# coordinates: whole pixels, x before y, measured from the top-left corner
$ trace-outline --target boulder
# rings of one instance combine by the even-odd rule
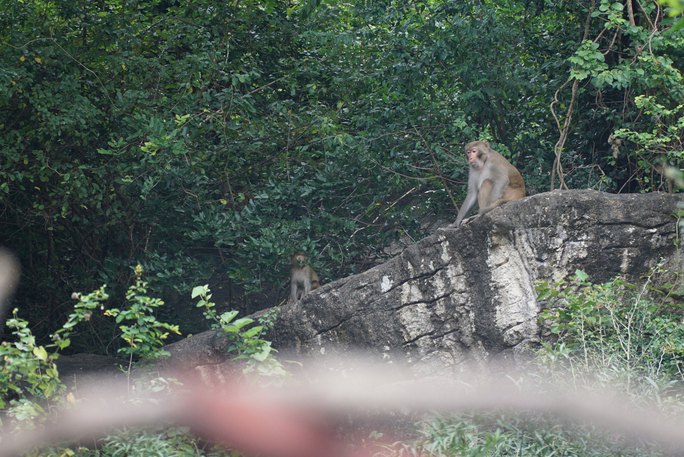
[[[440,229],[408,248],[392,259],[365,272],[324,285],[297,303],[282,305],[274,327],[267,337],[279,350],[297,355],[325,354],[361,350],[417,366],[457,366],[462,363],[503,359],[515,363],[540,343],[539,313],[541,306],[536,297],[535,284],[539,280],[554,281],[566,278],[579,269],[585,271],[593,282],[603,282],[620,275],[635,281],[663,258],[674,270],[681,267],[677,238],[677,208],[682,202],[682,195],[660,193],[619,195],[587,190],[572,190],[541,193],[500,207],[483,216],[472,217],[460,227],[452,225]]]

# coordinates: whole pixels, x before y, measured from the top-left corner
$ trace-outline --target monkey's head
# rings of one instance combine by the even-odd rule
[[[471,167],[478,170],[482,168],[486,162],[489,149],[489,143],[486,141],[476,141],[469,143],[465,146],[465,150],[467,157],[468,162]]]
[[[295,253],[292,257],[291,262],[294,267],[301,268],[305,267],[308,263],[306,254],[305,254],[301,252],[297,252],[299,253]]]

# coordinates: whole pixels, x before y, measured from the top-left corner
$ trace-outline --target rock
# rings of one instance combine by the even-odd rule
[[[661,193],[616,195],[587,190],[544,192],[500,207],[481,217],[472,218],[462,227],[449,226],[438,230],[387,262],[362,273],[327,284],[308,295],[300,303],[283,305],[273,329],[267,337],[279,350],[293,352],[298,355],[336,353],[359,349],[418,366],[457,366],[467,361],[508,360],[515,362],[541,339],[537,322],[540,308],[534,287],[537,280],[554,281],[568,277],[578,269],[584,270],[593,282],[604,282],[620,274],[635,281],[663,258],[675,269],[680,267],[679,251],[676,245],[676,210],[682,195]]]
[[[126,366],[126,361],[113,356],[100,355],[87,353],[80,353],[72,355],[60,355],[56,362],[60,378],[67,386],[73,387],[77,387],[82,384],[89,384],[104,378],[113,379],[124,379],[125,375],[120,367]]]
[[[225,361],[228,355],[227,351],[228,339],[212,329],[195,335],[190,336],[184,339],[168,345],[164,349],[170,352],[170,356],[160,359],[161,364],[165,366],[171,366],[177,368],[190,368],[198,366],[220,364]]]

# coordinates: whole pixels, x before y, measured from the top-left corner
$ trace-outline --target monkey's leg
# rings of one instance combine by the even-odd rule
[[[298,296],[297,285],[295,281],[291,281],[291,290],[289,302],[293,303],[299,300]]]
[[[497,207],[509,202],[520,200],[521,198],[518,197],[514,195],[512,196],[508,196],[510,195],[506,194],[501,198],[500,198],[490,205],[480,210],[480,214],[484,214],[488,212]]]
[[[508,201],[503,199],[499,199],[492,203],[492,204],[480,209],[479,214],[482,215],[487,213],[497,207]]]

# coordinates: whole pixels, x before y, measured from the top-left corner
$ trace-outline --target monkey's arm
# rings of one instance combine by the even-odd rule
[[[474,204],[477,197],[477,191],[469,188],[469,191],[464,202],[463,203],[458,213],[456,223],[457,226],[460,225],[463,219],[467,213]]]

